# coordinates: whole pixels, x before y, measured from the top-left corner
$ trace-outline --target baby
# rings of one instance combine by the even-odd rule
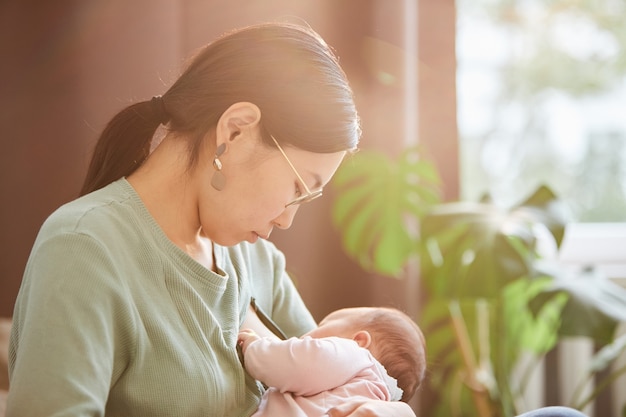
[[[426,365],[424,336],[419,328],[411,318],[397,309],[381,307],[361,307],[336,310],[323,319],[317,328],[299,338],[280,340],[273,338],[262,338],[250,330],[241,330],[238,338],[243,354],[245,367],[249,374],[269,387],[262,398],[258,409],[253,417],[272,416],[323,416],[331,408],[355,399],[399,400],[406,401],[410,400],[424,377]]]

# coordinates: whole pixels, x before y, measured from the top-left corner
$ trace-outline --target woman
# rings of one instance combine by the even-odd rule
[[[286,24],[264,24],[235,31],[204,47],[165,95],[129,106],[113,118],[99,138],[80,198],[60,208],[46,220],[32,249],[16,304],[10,349],[10,391],[6,413],[9,417],[59,415],[86,416],[248,416],[256,410],[263,388],[245,373],[235,350],[239,328],[250,328],[262,335],[270,335],[267,325],[280,328],[288,336],[300,336],[316,326],[286,273],[283,255],[267,240],[274,227],[288,229],[300,204],[319,197],[345,155],[357,147],[360,130],[351,90],[335,57],[321,38],[309,29]],[[405,402],[351,402],[329,411],[333,416],[414,416]],[[153,143],[153,135],[162,124],[167,132],[159,144]]]
[[[15,310],[11,349],[11,389],[8,405],[8,416],[40,415],[175,416],[241,416],[253,414],[261,394],[261,386],[245,374],[235,349],[238,330],[244,326],[266,335],[268,331],[249,306],[264,310],[288,336],[299,336],[316,326],[286,273],[283,255],[267,240],[274,227],[289,228],[299,205],[319,196],[347,152],[357,147],[360,130],[351,90],[335,57],[319,36],[309,29],[286,24],[266,24],[230,33],[201,50],[185,71],[163,96],[129,106],[113,118],[99,138],[80,198],[59,209],[43,225],[28,263]],[[413,415],[406,405],[375,406],[379,415]],[[168,132],[151,154],[152,139],[160,124]]]

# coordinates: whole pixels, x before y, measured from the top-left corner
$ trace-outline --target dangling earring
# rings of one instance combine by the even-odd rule
[[[213,166],[215,171],[212,177],[211,182],[212,187],[219,191],[223,190],[225,186],[226,179],[222,172],[221,173],[222,167],[222,163],[218,158],[225,152],[227,144],[223,143],[217,147],[215,155],[213,162]]]

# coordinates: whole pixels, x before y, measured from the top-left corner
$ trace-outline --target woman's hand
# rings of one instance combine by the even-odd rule
[[[415,417],[415,414],[407,403],[396,401],[371,400],[367,401],[358,401],[348,402],[328,410],[329,417]]]

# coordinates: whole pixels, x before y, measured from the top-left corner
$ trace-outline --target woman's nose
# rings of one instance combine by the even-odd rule
[[[280,229],[287,229],[291,226],[296,213],[300,205],[291,205],[293,206],[286,207],[283,211],[279,216],[275,218],[273,223]]]

